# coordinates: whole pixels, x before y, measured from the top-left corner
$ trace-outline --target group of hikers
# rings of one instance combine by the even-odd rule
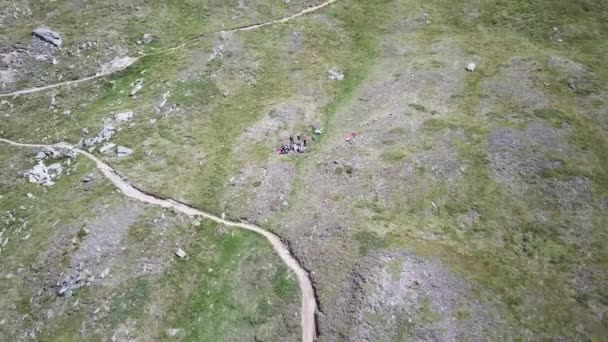
[[[298,134],[295,140],[293,136],[289,136],[289,143],[284,144],[276,148],[276,153],[280,155],[284,155],[288,154],[292,151],[299,153],[304,153],[308,146],[309,137]],[[322,130],[316,127],[311,126],[311,136],[313,141],[320,135],[322,134]],[[350,132],[346,138],[346,142],[351,143],[356,139],[357,133],[355,132]]]
[[[307,147],[308,137],[299,135],[297,135],[295,141],[293,136],[290,136],[289,143],[284,144],[276,149],[277,154],[287,154],[291,151],[294,151],[298,153],[304,153]]]

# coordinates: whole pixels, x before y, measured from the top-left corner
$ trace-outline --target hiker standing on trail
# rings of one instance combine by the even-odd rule
[[[347,142],[352,143],[357,135],[357,133],[356,132],[352,132],[349,134],[348,135],[346,139]]]

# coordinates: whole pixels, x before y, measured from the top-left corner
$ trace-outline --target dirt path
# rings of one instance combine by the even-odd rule
[[[301,292],[301,313],[302,341],[307,342],[313,342],[316,334],[315,315],[317,309],[314,290],[308,273],[292,255],[287,247],[278,236],[257,226],[251,224],[228,221],[221,218],[172,199],[164,199],[144,192],[132,185],[122,177],[110,166],[88,152],[74,148],[70,145],[62,143],[53,145],[26,144],[0,138],[0,142],[4,142],[13,146],[33,148],[58,147],[68,148],[94,161],[97,167],[107,179],[113,183],[125,196],[146,203],[174,210],[190,216],[199,216],[227,226],[249,230],[266,238],[283,261],[296,275]]]
[[[9,97],[30,94],[65,86],[73,85],[104,77],[112,74],[116,72],[124,70],[134,64],[139,60],[148,56],[164,54],[179,50],[203,37],[216,33],[227,32],[239,32],[252,31],[264,27],[287,22],[315,11],[319,10],[332,4],[339,0],[329,0],[327,1],[315,6],[309,7],[293,15],[261,23],[238,27],[230,29],[224,29],[201,34],[177,46],[163,50],[144,54],[132,60],[131,64],[119,69],[103,73],[98,73],[94,75],[75,80],[62,82],[40,87],[34,87],[20,90],[9,93],[0,94],[0,98],[5,97]]]

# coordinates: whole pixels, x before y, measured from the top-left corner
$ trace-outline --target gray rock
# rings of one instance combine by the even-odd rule
[[[73,148],[72,146],[68,145],[56,145],[51,149],[51,153],[47,153],[47,155],[51,154],[53,158],[62,158],[60,157],[74,158],[77,154],[77,153]]]
[[[35,159],[39,161],[40,160],[46,159],[47,155],[45,152],[41,151],[36,154]]]
[[[137,79],[134,84],[133,87],[132,92],[131,90],[130,96],[135,96],[143,87],[143,79]]]
[[[54,178],[62,173],[63,169],[62,165],[59,163],[53,163],[47,167],[49,175],[52,177],[50,178]]]
[[[117,113],[114,117],[116,121],[121,122],[127,122],[131,120],[133,118],[134,114],[132,111],[128,111],[128,112]]]
[[[32,32],[33,36],[34,36],[44,41],[57,47],[60,47],[62,44],[62,40],[60,34],[46,27],[39,27]]]
[[[182,329],[169,329],[168,328],[167,333],[170,337],[174,337],[178,335],[181,330]]]
[[[84,273],[79,272],[78,274],[74,275],[69,275],[61,281],[56,284],[57,295],[63,297],[70,297],[74,291],[88,285],[91,279]]]
[[[104,125],[96,137],[98,141],[96,142],[101,142],[107,140],[113,136],[115,132],[115,128],[111,125],[107,124],[108,125]]]
[[[89,134],[89,130],[85,127],[86,128],[82,128],[82,133],[83,135],[87,135]]]
[[[123,146],[118,146],[117,149],[117,153],[118,157],[125,157],[133,153],[133,150]]]
[[[24,173],[24,177],[28,178],[29,182],[47,186],[53,185],[55,183],[51,179],[48,168],[46,166],[42,161],[38,161],[40,162],[31,169]]]
[[[63,168],[61,164],[59,163],[53,163],[47,167],[48,173],[51,179],[55,179],[60,176],[63,171]]]
[[[81,178],[81,182],[86,183],[88,183],[94,180],[95,177],[94,174],[90,173],[85,175]]]
[[[97,142],[96,138],[88,138],[83,140],[82,145],[85,147],[89,147],[94,146]]]
[[[99,73],[97,74],[107,74],[128,68],[139,59],[135,57],[124,56],[126,57],[118,57],[113,60],[103,64]]]
[[[142,41],[144,45],[150,44],[151,42],[155,40],[156,37],[154,35],[146,33],[146,34],[143,35],[143,37]]]
[[[106,144],[99,149],[100,153],[105,154],[107,154],[111,152],[112,150],[116,145],[113,143],[108,143]]]

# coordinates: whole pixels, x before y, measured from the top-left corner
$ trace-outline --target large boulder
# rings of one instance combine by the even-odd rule
[[[62,39],[59,33],[56,32],[46,27],[39,27],[32,32],[32,35],[44,41],[57,47],[60,47],[62,44]]]
[[[57,163],[51,164],[48,168],[42,161],[38,161],[40,162],[31,169],[24,173],[24,175],[28,180],[29,182],[47,186],[51,186],[54,184],[53,179],[59,176],[62,172],[62,168],[61,164]]]

